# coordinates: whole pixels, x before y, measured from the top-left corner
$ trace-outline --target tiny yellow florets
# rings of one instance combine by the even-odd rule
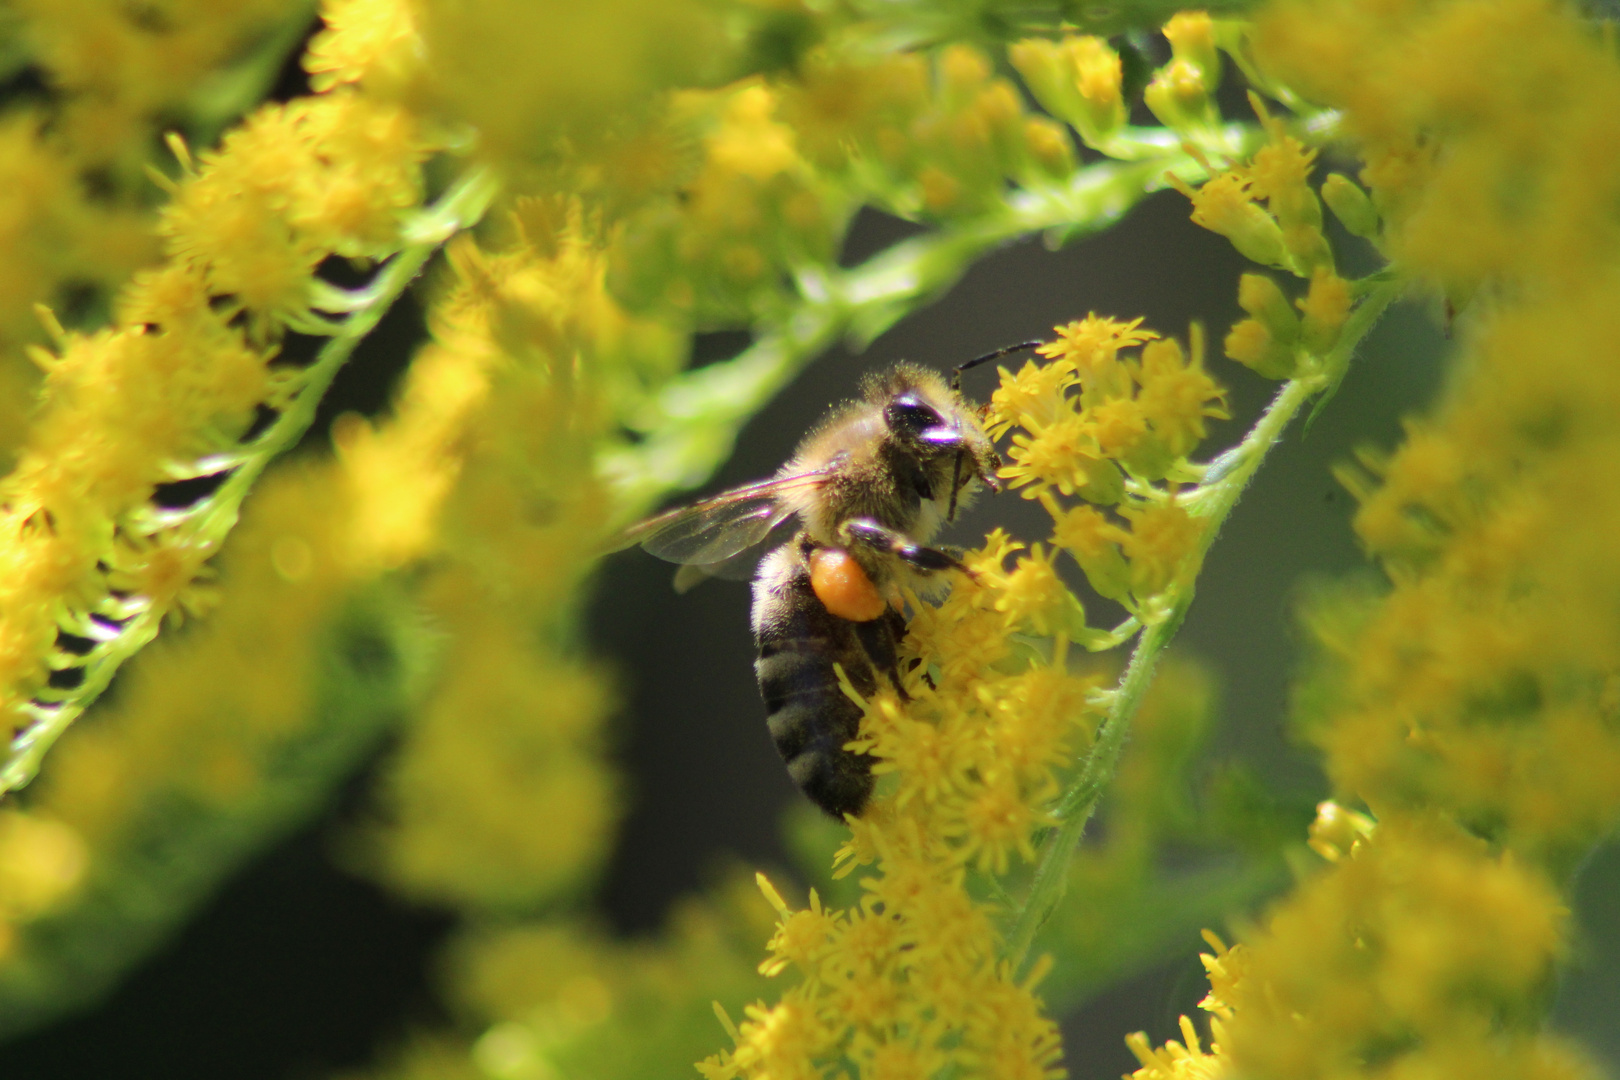
[[[1048,636],[1064,628],[1064,617],[1070,599],[1053,563],[1054,552],[1049,552],[1037,543],[1026,556],[1019,558],[1015,569],[1002,580],[995,608],[1006,615],[1010,626],[1027,627],[1036,633]]]
[[[1038,347],[1037,352],[1072,372],[1087,389],[1112,387],[1115,382],[1115,361],[1120,351],[1142,345],[1160,337],[1155,331],[1140,329],[1142,318],[1123,323],[1106,317],[1098,317],[1093,313],[1086,318],[1055,328],[1059,340]]]

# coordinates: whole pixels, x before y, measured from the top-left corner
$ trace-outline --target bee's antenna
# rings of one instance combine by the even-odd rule
[[[950,389],[959,394],[961,374],[965,371],[983,364],[1017,352],[1038,347],[1045,343],[1040,341],[1028,341],[1023,343],[1007,346],[968,361],[953,369],[950,380]],[[947,521],[953,521],[961,482],[961,471],[963,452],[960,448],[955,457],[949,506],[946,517]]]
[[[962,372],[1013,353],[1037,347],[1045,343],[1040,341],[1030,341],[1008,346],[968,361],[956,367],[951,374],[950,386],[953,391],[960,391],[960,379]]]

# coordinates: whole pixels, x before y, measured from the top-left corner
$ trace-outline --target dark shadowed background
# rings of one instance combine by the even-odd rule
[[[166,1080],[283,1080],[360,1067],[402,1040],[409,1029],[442,1021],[433,997],[433,956],[450,923],[442,912],[410,908],[335,867],[325,856],[365,798],[368,775],[355,776],[326,817],[266,853],[227,884],[211,906],[98,1009],[0,1047],[0,1074],[9,1080],[162,1077]],[[599,900],[614,924],[628,934],[656,929],[673,898],[699,887],[722,858],[786,865],[778,830],[782,810],[798,800],[766,732],[753,678],[745,586],[719,581],[678,597],[670,589],[671,566],[632,550],[609,558],[596,585],[589,630],[598,653],[616,663],[625,707],[618,733],[619,757],[631,780],[632,807]],[[1296,425],[1262,471],[1210,554],[1195,605],[1176,646],[1211,663],[1222,685],[1214,757],[1246,757],[1278,785],[1314,796],[1322,789],[1309,755],[1282,737],[1287,682],[1299,654],[1291,609],[1302,580],[1362,566],[1349,525],[1352,502],[1329,473],[1358,443],[1394,444],[1402,417],[1434,399],[1447,343],[1423,311],[1401,307],[1373,334],[1341,392],[1305,439]],[[1219,341],[1236,316],[1236,281],[1245,266],[1226,242],[1189,224],[1183,198],[1160,193],[1111,232],[1055,253],[1028,242],[991,255],[943,299],[902,323],[858,356],[838,350],[819,361],[751,423],[710,491],[773,472],[826,407],[852,393],[861,373],[903,357],[945,367],[1007,343],[1048,335],[1053,325],[1086,315],[1142,316],[1161,333],[1185,336],[1190,320],[1203,320],[1214,348],[1207,365],[1231,390],[1233,421],[1215,424],[1205,457],[1235,442],[1275,387],[1219,356]],[[1175,1017],[1192,1010],[1206,989],[1191,939],[1181,961],[1119,987],[1065,1023],[1072,1077],[1113,1077],[1135,1065],[1121,1040],[1144,1027],[1154,1041],[1176,1036]],[[1620,937],[1612,921],[1589,921],[1560,1015],[1620,1056],[1613,1015],[1620,997]],[[407,303],[353,362],[328,410],[380,408],[421,318]],[[1029,539],[1046,535],[1045,513],[1014,495],[982,500],[961,528],[963,538],[1000,524]],[[1580,893],[1594,912],[1620,892],[1620,859],[1613,850],[1589,868]],[[856,260],[905,234],[910,228],[875,214],[863,216],[849,245]],[[745,335],[716,335],[700,340],[697,363],[729,356],[747,343]],[[969,376],[968,392],[982,399],[996,379],[989,369]]]

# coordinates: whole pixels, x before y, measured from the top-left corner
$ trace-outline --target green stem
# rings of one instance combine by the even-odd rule
[[[480,217],[495,189],[493,179],[481,169],[463,178],[412,224],[408,244],[387,263],[365,291],[366,302],[341,320],[311,366],[303,373],[298,393],[271,426],[223,466],[234,469],[214,494],[187,512],[163,517],[165,546],[213,554],[238,520],[241,505],[253,484],[272,460],[295,445],[313,422],[320,400],[359,342],[370,332],[444,241]],[[0,766],[0,793],[24,786],[36,775],[43,757],[59,736],[103,693],[122,664],[156,638],[167,610],[148,605],[124,622],[117,634],[94,648],[82,663],[83,680],[59,699],[34,707],[35,723],[11,743],[8,756]]]
[[[1182,579],[1171,587],[1168,614],[1145,631],[1133,653],[1093,746],[1055,807],[1058,824],[1043,842],[1026,900],[1008,936],[1003,957],[1016,968],[1021,967],[1037,932],[1062,900],[1070,858],[1117,767],[1133,719],[1151,683],[1158,659],[1179,628],[1192,601],[1196,575],[1211,544],[1256,472],[1295,415],[1326,384],[1323,374],[1351,353],[1400,291],[1398,281],[1380,284],[1348,320],[1334,349],[1308,375],[1286,382],[1243,441],[1209,466],[1209,480],[1185,500],[1192,514],[1206,520],[1198,549]]]

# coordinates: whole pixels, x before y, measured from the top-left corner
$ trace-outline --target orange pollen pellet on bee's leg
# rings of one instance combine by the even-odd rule
[[[822,547],[814,550],[809,556],[811,585],[817,597],[830,614],[855,622],[869,622],[883,614],[887,604],[859,563],[844,548]]]

